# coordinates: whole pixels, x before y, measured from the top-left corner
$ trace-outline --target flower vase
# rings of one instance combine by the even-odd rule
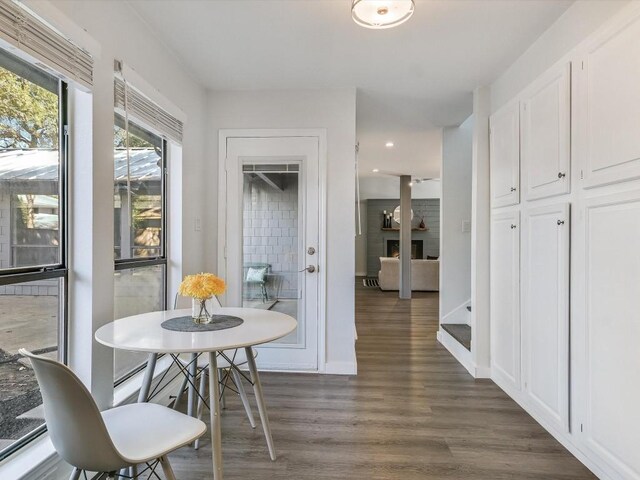
[[[192,298],[192,318],[195,324],[209,324],[212,320],[212,309],[211,298],[203,299]]]

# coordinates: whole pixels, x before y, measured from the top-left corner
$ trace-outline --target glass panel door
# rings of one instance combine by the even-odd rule
[[[302,235],[299,229],[301,196],[300,163],[264,164],[252,164],[244,163],[243,168],[243,227],[242,302],[244,307],[255,308],[282,312],[295,318],[300,321],[303,301],[300,294],[300,265],[298,252],[301,248]],[[302,342],[302,325],[294,332],[274,342],[281,344],[297,344]]]

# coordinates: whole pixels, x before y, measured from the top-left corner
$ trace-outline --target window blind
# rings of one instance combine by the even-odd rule
[[[10,0],[0,0],[0,38],[54,70],[61,75],[90,89],[93,84],[93,60],[90,54],[76,45],[49,26],[28,12],[19,5]]]
[[[183,131],[183,123],[172,115],[168,113],[120,78],[116,77],[114,93],[115,97],[114,101],[115,107],[123,111],[127,110],[127,115],[137,120],[173,140],[182,143]]]

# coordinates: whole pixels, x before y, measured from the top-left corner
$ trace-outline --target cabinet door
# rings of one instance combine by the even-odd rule
[[[584,272],[584,302],[586,327],[585,344],[585,386],[578,398],[586,403],[584,418],[580,418],[585,438],[591,448],[615,467],[618,472],[626,472],[625,478],[640,478],[640,456],[638,452],[640,425],[640,375],[639,371],[640,341],[640,191],[588,199],[584,216],[585,240]]]
[[[490,292],[491,302],[491,356],[492,378],[505,389],[520,389],[520,359],[521,355],[520,340],[519,272],[519,211],[510,211],[493,215],[491,229]]]
[[[579,116],[581,139],[585,149],[582,155],[584,184],[586,188],[640,177],[640,19],[636,14],[635,18],[626,19],[626,24],[613,27],[592,44],[579,66],[580,70],[579,100],[580,104],[580,112]]]
[[[523,388],[532,407],[560,430],[568,431],[569,427],[569,244],[570,232],[569,203],[563,203],[529,210],[523,214],[521,275],[522,293],[522,312]]]
[[[521,157],[523,173],[523,187],[526,199],[530,200],[568,193],[570,185],[569,177],[570,173],[570,63],[546,73],[541,77],[524,93],[521,103]]]
[[[491,192],[492,208],[517,204],[520,200],[519,195],[520,155],[519,126],[519,104],[515,102],[503,108],[491,116],[490,121],[490,164]]]

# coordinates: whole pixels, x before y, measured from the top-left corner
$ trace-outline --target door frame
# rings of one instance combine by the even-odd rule
[[[298,137],[312,137],[318,139],[319,183],[318,187],[319,196],[318,200],[319,210],[319,231],[317,264],[318,286],[317,337],[317,358],[318,372],[323,374],[326,370],[326,268],[327,225],[326,221],[327,177],[327,129],[219,129],[218,158],[218,231],[217,268],[219,276],[226,277],[227,199],[227,184],[226,165],[228,140],[232,138],[275,138]]]

